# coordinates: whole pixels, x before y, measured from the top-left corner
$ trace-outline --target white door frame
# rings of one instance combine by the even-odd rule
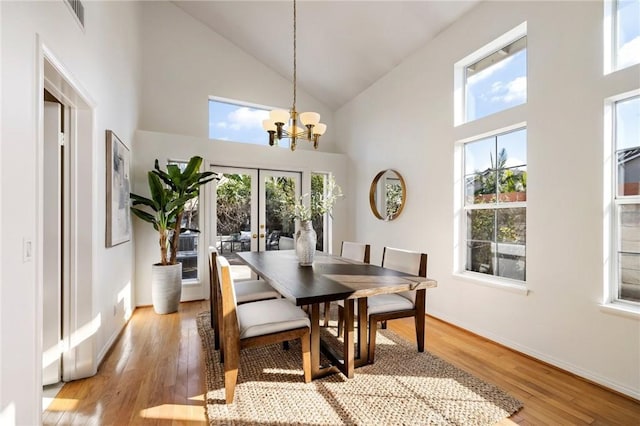
[[[36,272],[36,330],[34,334],[37,357],[35,361],[36,382],[40,385],[38,403],[38,416],[41,416],[42,369],[43,267],[44,252],[43,245],[43,228],[45,211],[43,174],[44,154],[43,124],[44,116],[44,92],[45,88],[63,104],[68,118],[68,128],[64,132],[68,136],[65,150],[66,200],[64,225],[65,231],[64,276],[68,277],[63,284],[62,335],[61,347],[63,368],[63,382],[93,375],[97,372],[96,341],[95,335],[100,319],[94,318],[92,305],[93,265],[96,238],[94,234],[95,213],[96,173],[93,172],[96,152],[94,148],[95,134],[95,104],[70,71],[65,68],[37,33],[36,38],[37,59],[35,101],[37,106],[35,123],[37,135],[36,152],[37,163],[36,178],[36,232],[34,244],[34,256]],[[83,248],[89,246],[92,250],[79,250],[81,239]]]

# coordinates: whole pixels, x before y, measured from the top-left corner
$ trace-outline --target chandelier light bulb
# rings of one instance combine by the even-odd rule
[[[271,119],[266,119],[262,121],[262,123],[263,129],[268,132],[272,131],[275,132],[277,128],[275,122]]]
[[[274,110],[270,111],[270,119],[276,124],[280,123],[282,124],[286,124],[289,120],[289,112],[285,110]]]
[[[326,130],[326,124],[322,123],[319,123],[315,125],[313,129],[313,135],[317,135],[320,136],[324,134]]]
[[[304,112],[299,115],[301,123],[305,126],[314,126],[319,123],[320,119],[320,114],[313,112]]]

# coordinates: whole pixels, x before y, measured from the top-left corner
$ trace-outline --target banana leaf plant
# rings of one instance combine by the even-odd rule
[[[194,155],[183,169],[177,164],[168,164],[166,172],[160,169],[158,159],[155,160],[154,169],[148,172],[148,181],[151,199],[131,192],[132,205],[131,210],[136,216],[145,221],[152,224],[154,228],[159,234],[160,255],[161,259],[160,264],[165,265],[175,265],[177,261],[177,255],[180,233],[185,230],[182,226],[182,222],[185,206],[189,201],[199,196],[201,186],[219,178],[215,172],[198,172],[202,163],[202,158]]]

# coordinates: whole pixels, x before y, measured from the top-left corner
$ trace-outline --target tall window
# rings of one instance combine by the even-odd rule
[[[465,270],[522,281],[526,281],[526,187],[527,183],[526,128],[520,129],[465,143],[463,151],[465,229]]]
[[[181,224],[182,232],[179,238],[179,242],[177,254],[177,261],[182,263],[182,281],[198,280],[198,274],[199,236],[200,232],[199,223],[199,196],[186,203]],[[174,164],[179,166],[182,172],[187,165],[187,162],[170,160],[167,164]]]
[[[262,121],[268,118],[270,109],[266,107],[254,106],[238,102],[216,99],[209,99],[209,138],[237,142],[264,145],[268,145],[269,139],[267,134],[262,127]]]
[[[613,68],[616,70],[640,63],[640,0],[612,0],[613,11],[612,15],[613,23],[613,32],[612,36],[613,44]]]
[[[614,144],[616,164],[616,189],[614,198],[616,222],[615,220],[614,245],[616,252],[616,288],[612,299],[630,302],[640,303],[640,96],[635,96],[618,101],[614,105]]]

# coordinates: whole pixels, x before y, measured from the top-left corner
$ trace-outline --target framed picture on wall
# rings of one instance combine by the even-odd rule
[[[130,211],[129,207],[130,203],[130,152],[127,146],[118,138],[114,132],[106,129],[106,247],[111,247],[125,242],[130,240],[131,228]]]

